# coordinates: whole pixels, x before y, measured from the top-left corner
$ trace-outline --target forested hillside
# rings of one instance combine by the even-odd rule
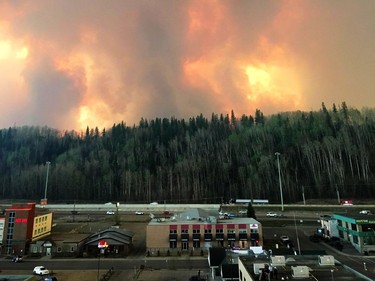
[[[0,196],[5,199],[30,199],[39,201],[44,195],[47,171],[46,161],[50,161],[47,196],[50,202],[103,202],[108,201],[136,203],[143,203],[155,201],[171,203],[219,203],[230,198],[266,198],[273,202],[280,202],[279,179],[276,151],[280,153],[280,169],[285,203],[301,201],[303,189],[307,198],[337,198],[337,191],[345,198],[367,198],[375,196],[375,140],[375,109],[351,109],[344,103],[337,107],[333,105],[329,110],[323,103],[321,110],[314,112],[294,112],[265,116],[258,110],[252,116],[218,115],[213,113],[210,119],[202,116],[193,117],[188,120],[172,118],[149,120],[142,119],[137,126],[128,126],[124,123],[114,125],[111,129],[103,130],[88,128],[85,133],[63,132],[45,127],[13,127],[0,130]]]

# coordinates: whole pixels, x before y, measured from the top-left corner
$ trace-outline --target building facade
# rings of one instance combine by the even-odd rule
[[[375,251],[375,215],[353,215],[353,216],[338,214],[334,214],[333,218],[337,220],[338,236],[342,239],[350,242],[360,253],[367,254],[371,252],[374,253]]]
[[[27,254],[30,243],[33,241],[50,234],[52,225],[52,213],[45,213],[37,214],[36,211],[35,203],[29,203],[25,204],[15,204],[5,210],[4,234],[3,239],[2,254],[11,255],[20,255]]]
[[[164,218],[153,218],[147,226],[147,236],[146,245],[148,254],[152,255],[164,252],[173,253],[181,253],[185,252],[192,253],[207,253],[208,248],[216,247],[220,247],[236,249],[248,249],[252,246],[259,246],[263,245],[262,236],[262,227],[260,223],[252,218],[236,217],[220,219],[218,211],[208,211],[201,209],[193,209],[175,216]]]

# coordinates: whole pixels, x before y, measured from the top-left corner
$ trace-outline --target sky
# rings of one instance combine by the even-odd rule
[[[189,118],[202,114],[210,119],[212,113],[229,114],[233,110],[236,116],[251,115],[258,109],[266,115],[295,110],[312,111],[319,110],[323,101],[328,109],[345,101],[347,105],[358,109],[375,106],[375,0],[269,0],[159,0],[75,0],[0,0],[0,129],[15,126],[46,126],[62,130],[84,130],[88,127],[108,128],[121,122],[130,126],[139,124],[140,119],[169,118]]]

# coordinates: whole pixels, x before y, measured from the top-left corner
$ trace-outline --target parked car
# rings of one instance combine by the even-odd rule
[[[12,261],[17,263],[22,261],[22,257],[20,256],[14,256],[12,260]]]
[[[277,214],[277,216],[275,217],[282,218],[287,218],[287,216],[283,214]]]
[[[49,274],[49,270],[47,269],[43,266],[36,266],[35,268],[34,266],[33,273],[33,274],[40,275],[47,275]]]
[[[279,215],[277,213],[273,212],[267,212],[266,216],[269,217],[276,217]]]
[[[110,210],[105,213],[108,215],[114,215],[115,213],[116,212]]]
[[[362,210],[358,213],[362,214],[367,215],[371,214],[371,211],[369,210]]]
[[[247,210],[241,210],[240,209],[239,214],[247,214]]]
[[[317,243],[321,241],[321,237],[315,233],[313,235],[309,236],[309,240],[315,243]]]
[[[135,214],[138,215],[144,215],[144,212],[140,211],[136,211]]]
[[[48,276],[43,279],[45,281],[57,281],[57,278],[54,276]]]

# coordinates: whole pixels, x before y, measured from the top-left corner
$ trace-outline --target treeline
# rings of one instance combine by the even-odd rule
[[[213,113],[210,119],[201,115],[188,120],[172,118],[141,119],[137,126],[128,126],[124,123],[116,124],[109,130],[89,129],[82,133],[71,131],[63,132],[46,127],[14,127],[0,130],[0,196],[5,199],[18,199],[39,200],[44,197],[46,182],[48,202],[103,202],[107,201],[135,203],[143,203],[155,201],[171,203],[219,203],[230,198],[241,198],[268,199],[272,202],[280,202],[278,163],[275,153],[279,152],[280,173],[285,203],[301,201],[303,190],[306,199],[315,198],[337,198],[337,194],[347,198],[369,198],[375,195],[374,183],[375,131],[375,110],[349,108],[344,102],[339,106],[334,105],[328,110],[323,103],[320,111],[283,113],[266,116],[258,109],[253,116],[218,115]],[[47,173],[47,160],[51,163]]]

